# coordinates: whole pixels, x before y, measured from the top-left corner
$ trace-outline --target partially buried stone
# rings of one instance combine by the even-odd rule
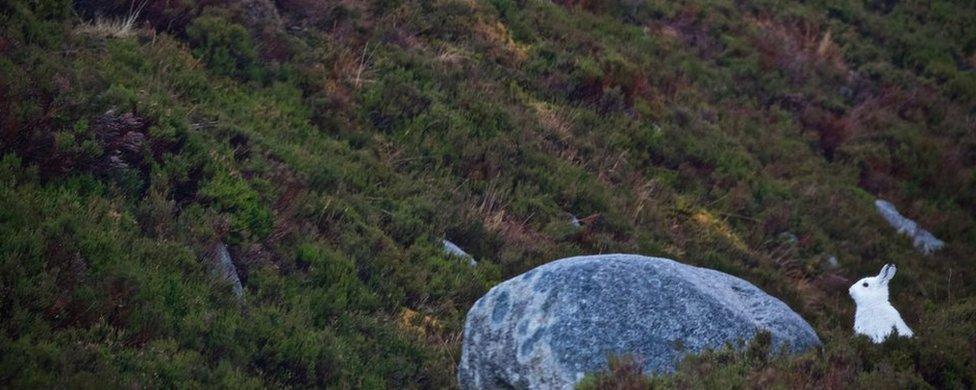
[[[229,284],[235,297],[240,301],[243,301],[244,292],[242,284],[237,274],[236,268],[226,247],[223,243],[219,243],[214,247],[210,261],[211,261],[212,275],[221,282]]]
[[[459,258],[464,260],[472,267],[477,265],[476,260],[470,255],[464,251],[457,245],[452,242],[445,239],[443,242],[443,247],[445,254]]]
[[[913,246],[921,253],[927,255],[942,248],[945,244],[928,231],[918,225],[918,223],[901,215],[893,204],[884,200],[879,199],[875,201],[875,205],[879,213],[894,229],[912,239]]]

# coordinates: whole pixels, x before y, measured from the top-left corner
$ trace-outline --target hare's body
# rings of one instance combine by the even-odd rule
[[[888,284],[896,271],[896,267],[891,264],[884,266],[878,276],[863,278],[850,287],[849,292],[856,304],[854,327],[855,333],[868,336],[875,343],[883,342],[889,335],[895,334],[906,337],[913,337],[913,332],[903,320],[898,312],[889,302]]]
[[[883,342],[885,338],[894,332],[901,336],[909,337],[913,337],[913,332],[902,319],[899,312],[886,300],[883,304],[862,305],[857,306],[855,315],[854,328],[855,333],[865,335],[872,339],[876,343]]]

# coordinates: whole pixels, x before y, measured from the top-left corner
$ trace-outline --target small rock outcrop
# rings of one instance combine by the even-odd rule
[[[223,243],[217,243],[211,252],[212,252],[208,258],[211,268],[211,275],[217,280],[222,283],[227,283],[231,286],[233,294],[239,301],[243,301],[244,293],[242,284],[238,276],[236,268],[226,247]]]
[[[833,255],[829,255],[826,260],[827,263],[830,268],[837,268],[840,266],[839,261],[837,257]]]
[[[452,242],[445,239],[441,241],[443,241],[443,247],[445,254],[459,258],[467,261],[470,266],[476,266],[477,264],[476,260],[470,255],[464,251],[458,246]]]
[[[928,231],[920,227],[916,222],[901,215],[893,204],[884,200],[879,199],[875,201],[875,205],[879,213],[886,221],[900,233],[905,235],[912,239],[914,248],[921,253],[927,255],[944,247],[944,242],[938,239]]]
[[[668,259],[619,254],[575,257],[555,261],[508,280],[495,287],[479,300],[468,313],[463,335],[462,355],[457,377],[463,389],[504,388],[570,388],[587,373],[604,369],[610,355],[630,355],[642,362],[646,373],[671,372],[684,355],[752,338],[761,329],[769,330],[776,347],[798,352],[819,345],[820,340],[809,324],[782,302],[743,280],[717,271],[685,265]]]
[[[582,226],[580,221],[575,215],[571,214],[569,214],[570,220],[570,224],[575,228],[579,228]]]

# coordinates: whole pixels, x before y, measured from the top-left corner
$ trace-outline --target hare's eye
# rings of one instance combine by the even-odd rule
[[[864,286],[862,287],[867,287],[870,285],[866,282],[865,281],[862,285]]]

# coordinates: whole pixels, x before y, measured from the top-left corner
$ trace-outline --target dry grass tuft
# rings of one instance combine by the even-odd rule
[[[145,7],[148,1],[143,1],[137,5],[134,3],[125,17],[121,18],[109,18],[97,17],[93,20],[75,27],[75,33],[100,37],[111,38],[123,38],[132,36],[135,30],[135,24],[140,14]]]

